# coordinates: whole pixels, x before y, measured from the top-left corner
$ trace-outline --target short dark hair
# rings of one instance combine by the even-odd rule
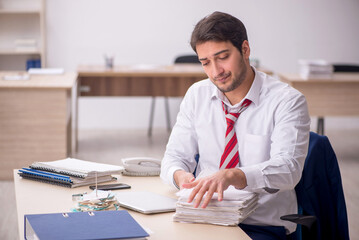
[[[242,55],[242,47],[243,41],[248,40],[246,29],[243,23],[238,19],[226,13],[218,12],[214,12],[201,20],[197,23],[192,33],[191,39],[190,43],[193,50],[196,52],[196,45],[208,41],[214,41],[218,42],[223,41],[230,41],[240,52]]]

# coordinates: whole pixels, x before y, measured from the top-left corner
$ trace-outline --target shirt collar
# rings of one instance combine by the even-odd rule
[[[225,95],[213,84],[214,87],[211,99],[218,99],[222,101],[228,106],[235,108],[236,107],[241,105],[245,98],[251,100],[253,104],[257,105],[259,104],[259,100],[260,92],[262,84],[262,80],[260,75],[256,69],[252,66],[251,66],[254,72],[255,77],[251,87],[244,99],[239,103],[235,104],[237,105],[231,106],[231,105]]]

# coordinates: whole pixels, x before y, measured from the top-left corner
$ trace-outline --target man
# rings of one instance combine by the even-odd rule
[[[223,191],[232,185],[236,188],[259,193],[258,209],[239,226],[253,239],[282,239],[295,230],[296,224],[280,220],[280,216],[298,212],[294,188],[300,179],[308,147],[310,120],[304,96],[289,86],[251,67],[249,63],[250,49],[245,27],[241,21],[229,14],[215,12],[200,21],[195,27],[191,39],[191,44],[209,78],[192,85],[184,98],[162,162],[161,176],[163,180],[179,188],[193,188],[189,200],[196,207],[206,207],[213,194],[217,192],[219,201],[223,200]],[[195,180],[193,173],[196,169],[196,175],[203,171],[211,171],[215,174]],[[199,161],[194,160],[199,153]]]

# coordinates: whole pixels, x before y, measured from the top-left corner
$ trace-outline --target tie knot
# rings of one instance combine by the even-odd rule
[[[243,103],[241,104],[240,109],[236,112],[232,112],[232,113],[227,111],[227,107],[225,105],[223,101],[222,102],[223,111],[225,112],[226,122],[227,120],[227,126],[231,126],[233,127],[240,114],[245,110],[246,110],[251,103],[252,102],[248,99],[245,99]]]
[[[240,114],[238,113],[229,113],[225,115],[227,123],[228,124],[233,126],[238,118]]]

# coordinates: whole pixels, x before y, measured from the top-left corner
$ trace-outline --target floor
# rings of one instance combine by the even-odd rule
[[[165,129],[154,129],[152,138],[147,138],[147,131],[143,129],[141,130],[117,130],[113,131],[93,130],[83,130],[79,132],[79,150],[76,157],[80,159],[117,164],[120,164],[120,159],[124,157],[143,156],[162,158],[169,135]],[[359,127],[356,121],[344,119],[329,119],[326,129],[326,134],[329,138],[336,153],[339,161],[347,207],[349,224],[350,234],[352,240],[359,240],[359,229],[357,226],[359,222],[359,179],[358,175],[359,171]],[[20,238],[18,236],[14,185],[12,181],[0,181],[0,239],[7,240],[15,240]]]

